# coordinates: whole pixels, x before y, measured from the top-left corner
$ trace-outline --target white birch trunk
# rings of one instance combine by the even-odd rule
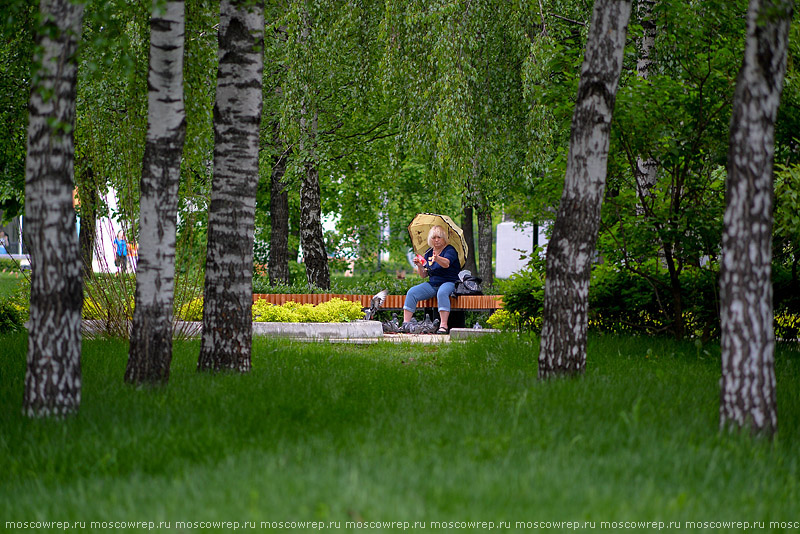
[[[639,56],[637,62],[637,74],[647,81],[652,63],[651,52],[655,44],[656,28],[652,13],[656,2],[652,0],[639,0],[638,7],[638,18],[644,32],[639,44]],[[640,212],[645,213],[644,204],[652,198],[657,179],[657,162],[651,157],[646,158],[638,156],[635,174],[637,185],[637,191],[640,202]]]
[[[594,255],[605,185],[611,122],[621,68],[631,4],[630,0],[596,0],[587,42],[573,119],[565,183],[551,239],[548,245],[543,320],[539,359],[539,378],[580,374],[585,370],[586,359],[588,291],[591,265]]]
[[[264,21],[263,3],[244,0],[222,0],[220,6],[219,47],[219,65],[214,120],[215,138],[213,183],[209,216],[202,340],[198,369],[218,371],[226,369],[247,372],[251,366],[252,326],[252,282],[255,198],[259,175],[259,138],[262,108]]]
[[[30,417],[61,415],[77,412],[80,404],[81,384],[80,352],[81,346],[82,279],[80,253],[73,200],[74,182],[74,132],[77,68],[76,55],[81,29],[84,6],[69,0],[42,0],[40,7],[43,18],[43,28],[37,36],[38,51],[35,60],[35,81],[31,91],[25,185],[25,235],[30,244],[32,266],[29,331],[23,412]]]
[[[777,430],[777,419],[774,362],[774,340],[771,275],[771,232],[772,228],[774,128],[787,62],[788,33],[793,7],[792,0],[750,0],[747,18],[747,35],[743,63],[737,80],[730,131],[726,209],[724,217],[723,246],[720,287],[722,369],[720,415],[720,427],[748,428],[755,433],[774,434]]]
[[[155,0],[151,19],[148,112],[148,127],[140,187],[140,219],[138,240],[140,244],[136,291],[136,300],[125,381],[133,384],[163,382],[168,381],[172,352],[172,323],[174,292],[177,207],[181,160],[186,128],[183,92],[183,62],[185,18],[183,0],[167,2],[163,10],[158,8],[160,2]]]

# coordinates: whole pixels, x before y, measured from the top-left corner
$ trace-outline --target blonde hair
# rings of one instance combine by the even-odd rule
[[[449,243],[449,238],[448,233],[443,227],[439,225],[434,225],[430,230],[428,234],[427,241],[428,245],[433,248],[432,240],[434,236],[438,236],[442,238],[446,247]]]

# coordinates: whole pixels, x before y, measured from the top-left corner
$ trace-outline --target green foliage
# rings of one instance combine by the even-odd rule
[[[111,320],[117,322],[123,322],[132,319],[133,311],[135,305],[135,301],[132,295],[125,300],[107,299],[98,299],[94,297],[86,295],[84,298],[83,311],[82,315],[84,319],[95,320]]]
[[[203,317],[203,297],[199,296],[187,302],[174,306],[177,310],[177,319],[184,321],[202,321]]]
[[[135,306],[135,275],[120,276],[113,274],[96,273],[91,279],[84,279],[84,294],[83,319],[108,321],[112,332],[123,334],[127,331],[127,322],[132,319]],[[180,285],[176,288],[174,295],[174,314],[176,319],[184,321],[202,321],[203,299],[200,288],[193,285],[186,285],[186,280],[179,278]]]
[[[301,304],[294,302],[288,302],[281,306],[274,305],[262,300],[256,301],[253,306],[253,320],[257,322],[310,322],[321,323],[348,322],[364,318],[364,313],[359,303],[336,298],[326,301],[315,306],[310,304]]]
[[[405,294],[410,287],[423,281],[417,276],[409,276],[401,280],[395,275],[384,272],[373,272],[373,273],[354,276],[331,275],[331,289],[325,290],[308,285],[304,277],[295,279],[294,283],[271,286],[267,277],[254,277],[253,284],[253,292],[257,294],[294,294],[317,293],[346,294],[366,294],[373,295],[384,289],[388,290],[390,294]]]
[[[593,270],[589,294],[589,327],[598,331],[618,333],[674,334],[674,316],[673,301],[668,297],[669,275],[655,266],[646,276],[619,269],[612,265],[597,265]],[[685,269],[680,275],[683,315],[687,335],[706,339],[719,334],[718,272],[714,269],[694,269]]]
[[[14,332],[24,330],[25,323],[28,319],[30,307],[29,301],[30,289],[30,284],[27,278],[2,272],[0,275],[0,334]]]
[[[138,218],[138,190],[147,120],[147,65],[149,45],[149,16],[151,5],[144,1],[127,2],[112,0],[108,2],[94,1],[87,3],[80,50],[76,101],[75,168],[76,181],[81,193],[81,199],[85,201],[112,188],[116,190],[118,202],[114,213],[110,213],[110,207],[98,200],[95,207],[99,216],[108,215],[125,222],[128,235],[135,236]]]
[[[0,212],[7,219],[22,213],[24,204],[24,187],[27,129],[27,111],[30,94],[31,69],[33,62],[34,40],[34,32],[38,22],[38,2],[27,0],[4,2],[0,19],[0,121],[4,134],[0,140]]]
[[[506,331],[519,331],[524,330],[539,331],[541,327],[541,316],[526,320],[524,316],[518,311],[511,312],[506,309],[499,309],[490,315],[486,322],[489,327]]]
[[[669,275],[653,263],[651,271],[639,274],[620,269],[613,265],[605,264],[593,267],[589,293],[589,326],[592,330],[622,334],[673,334],[674,312],[669,294]],[[544,292],[544,278],[534,269],[529,268],[513,275],[509,279],[497,281],[497,292],[503,295],[504,308],[502,314],[495,313],[488,321],[494,328],[509,329],[511,324],[518,330],[538,331],[541,327],[541,314]],[[707,339],[719,334],[718,287],[718,272],[714,269],[685,269],[680,278],[682,293],[683,316],[689,336],[697,336]]]
[[[94,320],[103,320],[107,318],[106,308],[103,303],[85,295],[84,300],[82,314],[83,319]]]
[[[783,311],[775,314],[774,329],[776,338],[786,340],[800,340],[800,314],[794,314]]]
[[[777,167],[775,174],[775,195],[773,241],[773,253],[776,261],[795,265],[795,270],[800,262],[800,165]]]
[[[24,324],[26,320],[27,310],[12,299],[8,298],[4,299],[0,299],[0,334],[5,334],[19,331],[24,329]]]
[[[517,330],[537,331],[541,326],[541,313],[544,297],[544,283],[542,275],[534,269],[528,268],[512,275],[509,279],[495,282],[499,291],[503,296],[503,314],[495,321],[502,321],[504,325],[508,320],[515,320]]]

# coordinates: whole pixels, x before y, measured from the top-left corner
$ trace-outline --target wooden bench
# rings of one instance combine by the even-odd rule
[[[254,302],[263,300],[276,305],[282,305],[288,302],[296,302],[302,304],[308,303],[314,305],[329,301],[334,298],[349,301],[359,302],[363,308],[369,307],[373,295],[325,294],[253,294]],[[493,311],[502,308],[502,295],[471,295],[467,296],[451,297],[451,311]],[[385,310],[400,310],[403,306],[405,295],[388,295],[380,309]],[[418,308],[437,308],[436,298],[419,301]]]

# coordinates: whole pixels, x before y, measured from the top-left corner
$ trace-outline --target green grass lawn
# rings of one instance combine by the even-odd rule
[[[202,531],[214,521],[269,523],[315,521],[342,531],[377,532],[396,530],[374,522],[424,522],[425,531],[486,531],[461,521],[507,522],[513,532],[543,521],[550,531],[570,530],[548,522],[590,522],[598,532],[613,530],[601,522],[651,521],[680,522],[672,531],[696,531],[688,522],[765,522],[800,522],[800,352],[797,345],[779,348],[777,366],[780,433],[774,442],[718,432],[719,348],[698,351],[693,344],[656,339],[591,338],[586,377],[542,383],[536,379],[537,340],[508,335],[448,346],[306,344],[255,338],[252,372],[247,376],[196,374],[197,341],[177,342],[169,386],[158,389],[126,387],[122,382],[127,355],[124,341],[85,341],[83,355],[83,399],[79,415],[64,420],[30,421],[21,416],[26,340],[21,335],[0,337],[0,529],[11,530],[7,521],[85,521],[85,530],[137,531],[143,528],[124,528],[120,521],[165,522],[175,531]],[[711,523],[707,532],[739,532],[744,528]],[[653,528],[624,528],[645,533]]]

